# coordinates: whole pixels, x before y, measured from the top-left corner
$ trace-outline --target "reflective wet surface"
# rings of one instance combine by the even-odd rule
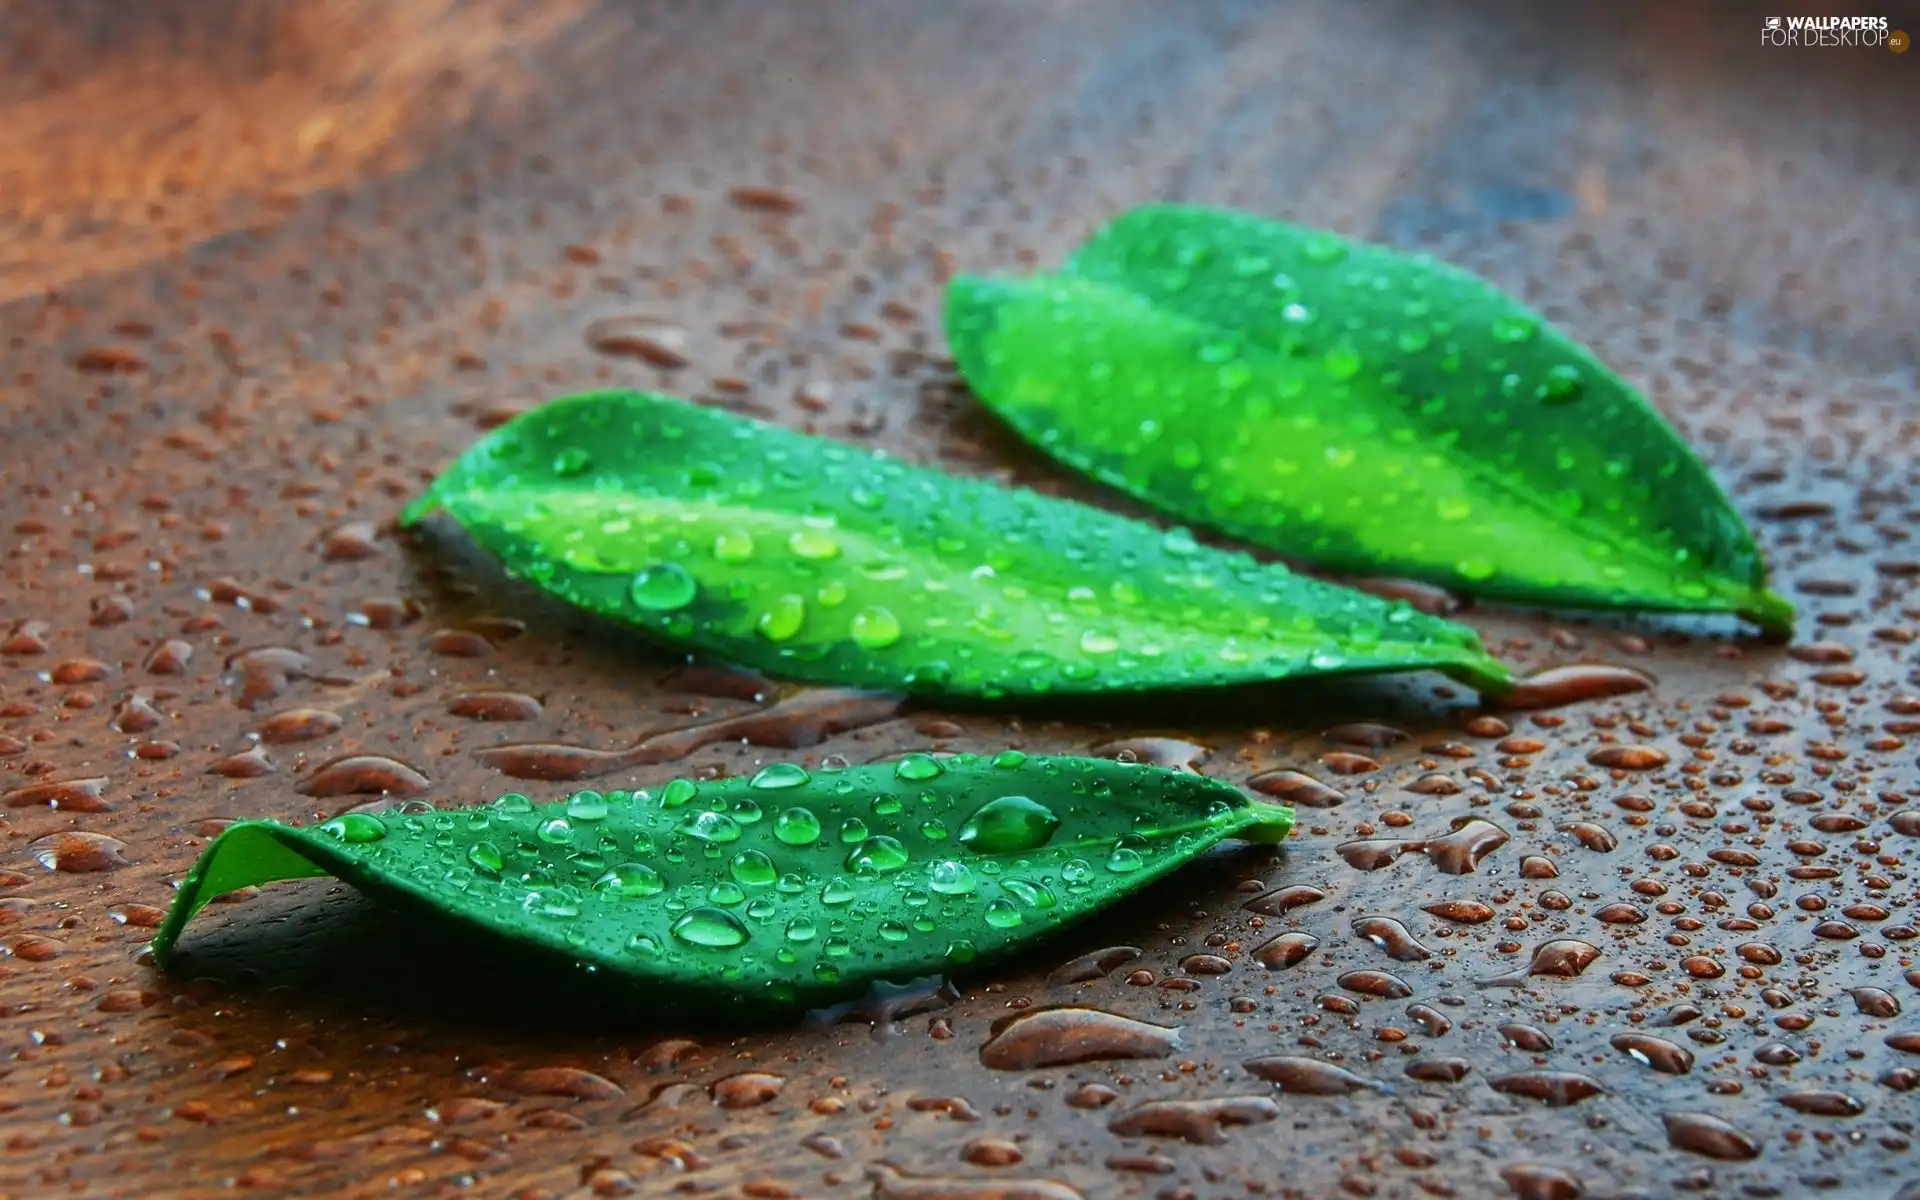
[[[1,17],[0,408],[0,1012],[0,1195],[1063,1196],[1906,1195],[1920,1066],[1920,672],[1920,477],[1913,227],[1920,56],[1759,47],[1751,10],[1734,4],[1611,6],[1605,19],[1522,5],[678,4],[222,3],[124,13],[105,2]],[[1802,616],[1792,645],[1765,645],[1720,624],[1524,614],[1383,579],[1364,584],[1470,622],[1528,683],[1495,707],[1434,676],[1072,706],[943,709],[698,665],[555,605],[452,539],[398,539],[392,515],[469,440],[545,396],[610,385],[658,388],[913,459],[1139,512],[1050,468],[973,405],[944,356],[938,290],[947,273],[1051,264],[1103,217],[1151,198],[1231,203],[1447,256],[1525,297],[1641,385],[1700,449],[1764,543]],[[1225,779],[1296,806],[1301,823],[1284,848],[1230,848],[1021,960],[952,980],[907,981],[803,1022],[745,1032],[662,1024],[629,997],[556,992],[535,965],[423,929],[324,880],[238,893],[201,916],[165,978],[141,954],[187,865],[229,821],[436,806],[758,772],[765,763],[1016,748],[1144,760]]]

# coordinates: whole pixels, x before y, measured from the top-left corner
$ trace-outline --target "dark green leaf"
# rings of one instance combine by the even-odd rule
[[[152,946],[156,963],[166,968],[183,925],[224,892],[290,878],[331,874],[378,898],[496,937],[563,956],[582,969],[665,985],[658,1002],[702,1006],[724,1001],[749,1014],[821,1003],[880,979],[901,980],[954,970],[1005,953],[1117,901],[1229,838],[1278,843],[1292,828],[1292,810],[1252,800],[1233,787],[1192,774],[1100,759],[1033,757],[1009,750],[995,757],[909,755],[895,762],[812,774],[793,764],[770,765],[751,778],[699,784],[681,779],[649,792],[578,792],[563,802],[538,806],[516,793],[478,809],[381,816],[348,814],[311,829],[250,821],[225,830],[189,873]]]
[[[404,516],[408,524],[442,507],[512,570],[575,604],[727,660],[795,677],[872,688],[974,696],[1202,687],[1301,676],[1431,667],[1479,687],[1502,688],[1509,678],[1469,630],[1357,592],[1326,584],[1089,507],[918,468],[863,450],[649,394],[599,393],[557,401],[510,422],[475,445]]]
[[[1775,634],[1791,631],[1792,606],[1765,588],[1765,568],[1748,530],[1705,468],[1646,400],[1577,344],[1480,278],[1437,262],[1227,210],[1149,206],[1117,218],[1076,253],[1062,274],[1015,282],[956,277],[948,292],[946,322],[954,353],[976,393],[1023,435],[1067,463],[1179,516],[1338,571],[1411,576],[1470,593],[1554,606],[1737,613]]]

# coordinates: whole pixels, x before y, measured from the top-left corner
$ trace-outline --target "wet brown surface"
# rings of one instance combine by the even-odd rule
[[[0,1195],[1062,1196],[1906,1195],[1919,1081],[1920,623],[1914,225],[1920,217],[1920,55],[1760,49],[1747,5],[1448,5],[1021,3],[282,5],[14,6],[0,20],[1,527],[9,554],[0,581]],[[1051,711],[930,711],[695,668],[513,586],[457,543],[404,546],[385,523],[474,434],[539,398],[606,383],[657,387],[960,470],[1086,496],[975,411],[942,356],[937,296],[945,272],[1053,262],[1103,216],[1166,197],[1231,203],[1442,253],[1527,296],[1644,386],[1704,452],[1758,529],[1803,617],[1790,648],[1672,627],[1463,609],[1519,670],[1605,666],[1541,678],[1520,707],[1478,713],[1432,680]],[[307,820],[359,804],[466,804],[587,769],[601,787],[820,756],[1007,747],[1147,756],[1292,798],[1302,822],[1286,849],[1230,851],[1017,965],[890,992],[795,1028],[740,1035],[656,1026],[406,924],[321,881],[244,895],[200,918],[177,977],[159,978],[140,954],[180,875],[223,822],[252,814]]]

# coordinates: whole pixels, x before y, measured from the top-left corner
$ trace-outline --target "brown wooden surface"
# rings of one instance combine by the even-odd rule
[[[1920,361],[1920,53],[1762,50],[1748,4],[887,3],[26,2],[0,12],[0,533],[0,1014],[0,1195],[1247,1196],[1912,1195],[1918,1056],[1887,1041],[1920,1036],[1914,909],[1920,836],[1916,366]],[[1794,647],[1474,607],[1464,612],[1517,667],[1618,663],[1658,677],[1654,691],[1484,719],[1414,688],[1243,695],[1175,712],[1152,702],[1094,712],[905,712],[800,750],[866,759],[911,747],[1079,751],[1150,733],[1190,739],[1204,771],[1231,780],[1293,767],[1337,786],[1345,803],[1309,810],[1286,852],[1232,852],[1022,963],[972,976],[909,1016],[739,1035],[655,1027],[408,927],[324,882],[271,889],[200,918],[178,976],[160,978],[140,953],[172,884],[225,820],[262,814],[300,820],[401,797],[302,795],[319,764],[347,753],[388,756],[425,777],[420,803],[472,804],[518,784],[474,752],[512,740],[617,747],[648,731],[754,709],[661,654],[507,584],[480,557],[395,541],[381,523],[501,410],[595,384],[655,386],[964,470],[1088,496],[984,419],[951,376],[937,322],[943,274],[1051,263],[1104,216],[1156,198],[1230,203],[1444,254],[1529,298],[1646,388],[1701,448],[1759,530],[1803,615]],[[1165,1058],[1002,1071],[978,1053],[999,1017],[1068,1003],[1182,1026],[1184,1048]],[[1432,837],[1470,816],[1507,833],[1468,875],[1418,852],[1363,871],[1334,849],[1362,837]],[[1287,1095],[1240,1065],[1271,1053],[1322,1058],[1385,1086],[1339,1097]],[[595,351],[588,328],[616,317],[664,322],[683,368]],[[791,752],[725,741],[603,787],[680,772],[735,773]],[[1490,1084],[1525,1071],[1579,1072],[1605,1091],[1559,1107]],[[1484,988],[1560,938],[1598,951],[1578,974]],[[1692,1052],[1686,1074],[1651,1070],[1610,1040],[1637,1031]],[[1119,944],[1142,954],[1091,982],[1049,982],[1053,967]],[[1750,1139],[1757,1158],[1725,1159],[1731,1137],[1667,1131],[1671,1113],[1711,1113]],[[1376,750],[1321,737],[1339,719],[1386,721],[1412,736]],[[1309,884],[1326,898],[1264,917],[1241,905],[1278,884]],[[1391,916],[1431,955],[1400,960],[1354,924]],[[524,694],[517,724],[462,718],[486,687]],[[1289,931],[1318,939],[1297,966],[1267,969],[1254,949]],[[1608,743],[1657,747],[1662,766],[1615,771],[1590,759]],[[1443,1058],[1469,1068],[1455,1084],[1405,1074]],[[1483,924],[1433,915],[1441,899],[1485,905]],[[1323,757],[1344,749],[1382,765],[1343,777]]]

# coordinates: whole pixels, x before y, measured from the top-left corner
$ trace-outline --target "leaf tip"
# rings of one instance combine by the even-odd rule
[[[1291,807],[1255,801],[1250,804],[1251,823],[1237,835],[1247,842],[1266,845],[1280,844],[1288,837],[1295,823],[1295,813]]]
[[[437,487],[431,487],[403,508],[397,519],[397,526],[403,529],[412,528],[440,507],[440,502]]]
[[[1749,603],[1739,611],[1739,615],[1758,627],[1771,640],[1784,642],[1793,635],[1796,610],[1792,602],[1770,589],[1760,588],[1754,592]]]

